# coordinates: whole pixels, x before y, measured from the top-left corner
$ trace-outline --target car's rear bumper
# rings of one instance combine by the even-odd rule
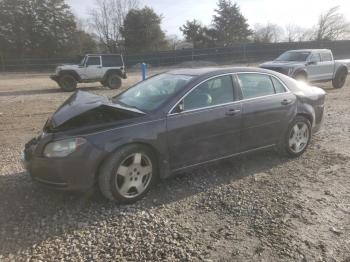
[[[25,152],[22,157],[22,164],[33,180],[45,186],[59,190],[80,191],[86,191],[94,186],[99,165],[101,162],[105,154],[100,150],[90,145],[84,145],[84,148],[80,149],[69,156],[62,158],[48,158]]]

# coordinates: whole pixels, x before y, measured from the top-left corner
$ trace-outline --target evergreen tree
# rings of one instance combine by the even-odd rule
[[[218,46],[227,46],[239,42],[247,41],[248,38],[252,33],[247,22],[247,20],[242,14],[239,7],[236,3],[232,4],[231,0],[219,0],[218,5],[218,9],[215,10],[216,13],[213,17],[213,28],[216,32],[216,41]]]
[[[41,57],[70,56],[72,50],[77,50],[76,45],[77,35],[79,32],[76,25],[75,18],[69,7],[64,0],[0,0],[0,45],[3,55],[16,58],[27,57]],[[83,41],[89,44],[91,48],[91,41]],[[84,37],[90,37],[87,33]]]
[[[156,14],[153,9],[146,7],[142,9],[136,9],[130,10],[126,17],[124,21],[124,25],[121,30],[122,35],[125,40],[125,47],[128,52],[137,53],[141,52],[156,51],[163,50],[167,44],[165,39],[165,35],[161,28],[161,23],[162,17]]]

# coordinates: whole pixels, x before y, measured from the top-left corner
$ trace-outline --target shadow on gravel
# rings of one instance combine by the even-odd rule
[[[19,96],[34,95],[47,94],[60,93],[64,93],[61,89],[57,88],[49,88],[47,89],[40,89],[26,90],[10,91],[6,91],[0,92],[0,97],[13,96]],[[99,86],[90,86],[92,87],[88,87],[78,88],[78,90],[85,91],[94,91],[103,89],[107,89],[105,87]]]
[[[61,236],[67,233],[71,233],[77,230],[84,229],[98,225],[102,221],[111,221],[119,217],[156,208],[160,208],[194,195],[211,190],[218,186],[229,183],[234,183],[235,180],[262,172],[267,172],[271,168],[285,163],[289,159],[281,158],[274,152],[266,151],[228,160],[222,161],[196,169],[192,171],[161,182],[142,200],[133,205],[123,206],[105,201],[98,192],[78,193],[59,192],[43,188],[33,183],[26,172],[0,176],[0,254],[16,253],[17,251],[29,248],[46,240]]]

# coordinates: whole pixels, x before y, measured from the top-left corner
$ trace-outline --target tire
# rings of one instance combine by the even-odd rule
[[[339,89],[337,88],[342,88],[344,85],[345,84],[348,72],[347,71],[345,68],[342,68],[337,71],[335,76],[332,82],[333,87]]]
[[[99,173],[98,182],[100,190],[104,197],[115,202],[127,204],[131,204],[144,197],[147,193],[155,184],[158,180],[158,170],[157,159],[153,151],[147,147],[135,144],[123,147],[111,155],[103,164]]]
[[[110,74],[107,79],[107,86],[111,89],[117,89],[121,87],[122,83],[122,81],[119,75],[115,74]]]
[[[63,91],[68,92],[72,92],[76,90],[77,86],[77,82],[75,78],[71,75],[67,74],[63,75],[59,78],[59,85]]]
[[[304,117],[298,115],[292,122],[289,126],[287,131],[280,146],[280,151],[281,153],[290,157],[297,157],[303,154],[306,150],[311,140],[312,132],[310,121]]]
[[[306,82],[308,81],[307,79],[307,75],[304,73],[297,73],[294,77],[295,80]]]

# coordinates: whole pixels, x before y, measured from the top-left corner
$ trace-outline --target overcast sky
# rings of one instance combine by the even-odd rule
[[[315,24],[320,13],[334,6],[338,5],[342,8],[340,10],[350,21],[350,0],[235,0],[239,5],[244,16],[248,19],[248,23],[252,26],[257,23],[264,24],[268,22],[274,23],[283,27],[289,24],[295,24],[305,28],[310,27]],[[181,37],[182,36],[179,28],[187,20],[191,20],[195,19],[199,20],[206,25],[210,24],[214,10],[216,6],[217,0],[140,0],[141,4],[152,7],[157,13],[163,15],[163,21],[162,26],[167,34],[176,34]],[[66,0],[72,7],[75,14],[80,17],[87,18],[90,9],[94,7],[95,0]]]

